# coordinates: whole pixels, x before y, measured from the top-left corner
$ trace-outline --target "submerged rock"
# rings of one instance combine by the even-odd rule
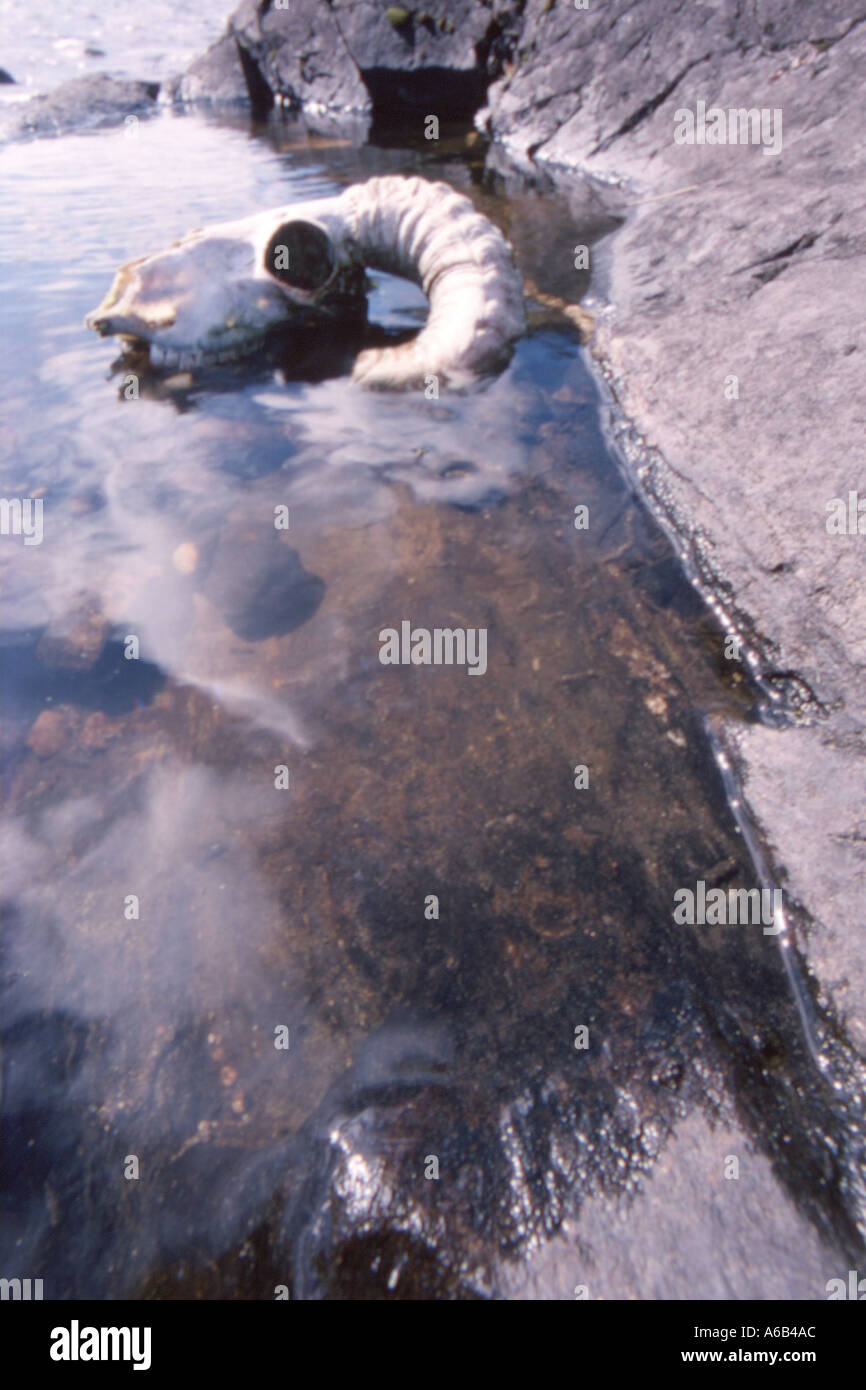
[[[61,670],[86,671],[94,667],[102,654],[110,625],[102,612],[98,598],[92,595],[84,595],[77,604],[49,623],[36,648],[36,656],[45,666]]]
[[[234,632],[246,640],[254,641],[291,631],[307,621],[318,608],[325,590],[324,581],[306,570],[296,551],[283,542],[272,526],[263,532],[260,527],[228,526],[222,530],[204,563],[204,574],[198,586]]]
[[[37,96],[26,102],[0,111],[0,135],[6,139],[53,136],[121,124],[130,117],[148,116],[155,111],[160,84],[112,78],[103,74],[74,79],[62,84],[50,94]]]
[[[72,713],[69,709],[55,708],[44,710],[35,721],[27,737],[27,746],[40,760],[56,756],[67,745],[72,725]]]

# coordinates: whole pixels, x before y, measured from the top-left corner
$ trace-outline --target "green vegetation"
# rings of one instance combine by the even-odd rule
[[[412,13],[404,8],[396,6],[391,6],[386,9],[385,14],[386,18],[393,28],[398,29],[403,28],[411,22],[412,18]]]

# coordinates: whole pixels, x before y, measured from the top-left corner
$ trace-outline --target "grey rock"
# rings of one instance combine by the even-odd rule
[[[35,97],[25,103],[0,111],[0,136],[7,139],[52,136],[121,124],[130,116],[147,116],[155,112],[159,86],[155,83],[114,79],[104,74],[75,79],[62,84],[52,93]]]
[[[458,71],[475,68],[477,64],[476,49],[483,39],[491,20],[488,8],[471,0],[454,0],[389,7],[376,0],[334,0],[334,14],[345,43],[354,60],[362,70],[380,67],[411,72],[427,67],[443,67]],[[406,22],[397,21],[401,9],[409,16]]]
[[[490,72],[499,70],[492,40],[498,28],[489,8],[472,0],[448,0],[428,5],[387,7],[373,0],[335,0],[334,13],[348,50],[362,74],[375,109],[383,111],[420,110],[446,120],[474,113],[482,102]]]
[[[591,1197],[560,1234],[509,1270],[502,1295],[515,1300],[629,1299],[638,1289],[643,1300],[825,1300],[827,1280],[847,1275],[839,1256],[825,1243],[778,1186],[769,1160],[753,1150],[746,1135],[735,1123],[712,1125],[697,1111],[681,1123],[636,1198]],[[725,1179],[726,1159],[738,1159],[738,1179]],[[582,1285],[586,1294],[574,1293]]]
[[[423,110],[445,119],[471,114],[482,104],[488,80],[501,73],[516,40],[519,5],[513,9],[497,0],[480,4],[472,0],[432,0],[425,6],[388,6],[375,0],[294,0],[285,9],[246,0],[229,20],[227,35],[173,84],[173,94],[183,99],[219,103],[239,100],[241,63],[246,84],[261,83],[277,99],[289,105],[364,111],[371,108]]]
[[[247,105],[252,102],[238,42],[233,35],[229,34],[219,39],[206,53],[192,63],[186,72],[169,85],[167,94],[172,100],[179,101],[212,104],[216,102],[228,105],[236,104]]]
[[[727,729],[728,745],[739,761],[749,809],[767,845],[776,876],[813,923],[798,943],[817,979],[823,1004],[843,1023],[860,1054],[866,1046],[866,943],[860,928],[866,873],[862,792],[866,746],[866,607],[861,536],[827,534],[828,505],[863,487],[862,306],[866,292],[866,152],[856,138],[858,74],[866,58],[865,6],[761,4],[749,13],[728,2],[704,9],[646,3],[578,12],[529,3],[514,67],[492,87],[479,122],[519,160],[577,188],[591,175],[629,222],[597,257],[599,306],[593,350],[612,387],[625,454],[701,580],[725,601],[730,619],[751,636],[755,659],[804,727]],[[701,101],[723,108],[781,110],[782,151],[770,156],[751,146],[676,145],[673,138],[675,112]]]
[[[370,104],[367,90],[346,45],[335,17],[329,6],[292,5],[286,10],[271,9],[250,27],[241,31],[242,42],[251,54],[272,91],[291,106],[320,105],[343,109],[366,110]]]
[[[263,0],[245,0],[230,18],[226,36],[177,80],[174,90],[186,100],[236,101],[252,74],[288,104],[363,109],[415,109],[438,102],[432,113],[446,119],[479,109],[491,84],[481,120],[493,136],[515,149],[573,162],[626,133],[699,67],[716,74],[727,56],[755,49],[769,54],[803,41],[832,46],[862,17],[860,6],[842,16],[833,0],[819,0],[792,10],[785,0],[763,0],[746,10],[735,0],[696,8],[682,0],[666,6],[657,0],[615,0],[583,10],[549,0],[430,0],[429,4],[388,6],[376,0],[296,0],[280,9]],[[234,40],[243,56],[242,74],[230,40]]]
[[[860,926],[866,878],[866,806],[863,795],[863,749],[845,738],[841,721],[835,718],[822,725],[778,731],[758,726],[736,731],[733,739],[745,769],[747,795],[753,814],[783,862],[788,896],[808,907],[813,925],[802,944],[811,970],[820,983],[823,1002],[831,1006],[861,1057],[866,1055],[866,946]]]
[[[15,80],[8,71],[0,67],[0,85],[15,84]]]
[[[866,945],[861,928],[866,874],[862,796],[866,742],[866,598],[863,587],[864,535],[828,534],[829,505],[864,487],[862,390],[864,342],[862,304],[866,295],[866,150],[856,138],[858,73],[866,60],[866,34],[858,26],[833,43],[801,42],[729,54],[708,77],[699,69],[637,127],[596,154],[581,146],[589,171],[628,180],[633,193],[632,219],[613,242],[607,309],[599,316],[594,351],[614,386],[619,410],[639,432],[634,465],[700,573],[715,590],[725,592],[731,619],[750,631],[759,660],[799,719],[813,722],[798,731],[755,728],[729,734],[741,760],[747,801],[767,843],[777,875],[813,922],[800,943],[827,1003],[861,1052],[866,1044]],[[783,111],[782,153],[765,157],[758,148],[674,145],[674,112],[702,98],[724,108],[765,107]],[[562,159],[566,136],[563,130],[545,147]]]
[[[529,0],[522,17],[515,59],[503,77],[492,85],[483,121],[492,135],[514,148],[568,164],[578,164],[634,128],[671,93],[683,91],[698,71],[710,94],[720,73],[734,71],[743,51],[771,52],[810,39],[823,43],[836,42],[862,14],[862,4],[842,18],[838,5],[823,3],[792,7],[783,0],[768,0],[746,10],[735,0],[723,0],[697,7],[681,0],[669,5],[653,0],[616,0],[584,10],[540,0]]]
[[[204,572],[199,587],[234,632],[245,640],[254,641],[292,631],[310,618],[319,606],[325,590],[324,581],[306,571],[296,551],[283,542],[273,527],[263,532],[259,525],[230,524],[223,528],[205,556]]]
[[[341,110],[366,111],[370,105],[367,90],[343,39],[330,6],[305,0],[281,10],[248,0],[230,18],[227,33],[170,86],[170,95],[175,99],[216,104],[246,102],[264,109],[275,101],[296,108],[306,105]]]

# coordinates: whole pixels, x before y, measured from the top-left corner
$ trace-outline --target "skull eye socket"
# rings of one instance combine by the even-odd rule
[[[308,222],[297,220],[282,225],[273,235],[265,253],[265,267],[283,285],[302,290],[315,290],[325,285],[333,273],[335,264],[329,240],[319,228]]]

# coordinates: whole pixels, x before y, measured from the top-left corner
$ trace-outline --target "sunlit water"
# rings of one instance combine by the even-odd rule
[[[98,71],[145,81],[163,81],[181,70],[220,36],[233,5],[200,1],[181,6],[169,0],[150,0],[132,5],[126,0],[66,0],[60,5],[38,5],[29,0],[0,0],[0,63],[25,92],[50,90],[60,83]],[[7,98],[21,94],[0,86],[0,96]]]
[[[598,394],[568,323],[537,308],[508,370],[464,397],[360,392],[347,377],[355,344],[317,343],[295,356],[166,379],[143,373],[136,400],[116,347],[82,328],[119,263],[203,223],[322,194],[375,173],[420,171],[464,187],[513,240],[525,273],[563,295],[575,231],[567,206],[548,192],[503,196],[478,147],[460,138],[422,151],[361,147],[292,126],[251,133],[246,122],[164,114],[137,130],[8,146],[0,156],[5,208],[1,271],[2,495],[43,498],[43,544],[3,536],[0,550],[3,747],[3,1154],[6,1183],[0,1273],[46,1279],[46,1296],[272,1296],[277,1283],[299,1296],[495,1294],[498,1265],[554,1228],[588,1191],[633,1189],[689,1106],[736,1104],[807,1209],[826,1155],[823,1105],[774,942],[752,927],[702,935],[672,923],[673,891],[698,879],[751,886],[756,882],[707,749],[706,716],[746,717],[752,696],[722,671],[721,641],[604,442]],[[381,665],[379,631],[407,619],[416,626],[487,629],[487,671]],[[388,332],[418,326],[426,309],[415,287],[378,276],[370,314]],[[56,634],[82,629],[106,632],[101,655],[59,654]],[[815,1120],[781,1142],[802,1102]],[[275,532],[275,507],[288,507],[290,530]],[[573,526],[577,505],[590,507],[589,530]],[[575,766],[588,767],[589,788],[575,788]]]

